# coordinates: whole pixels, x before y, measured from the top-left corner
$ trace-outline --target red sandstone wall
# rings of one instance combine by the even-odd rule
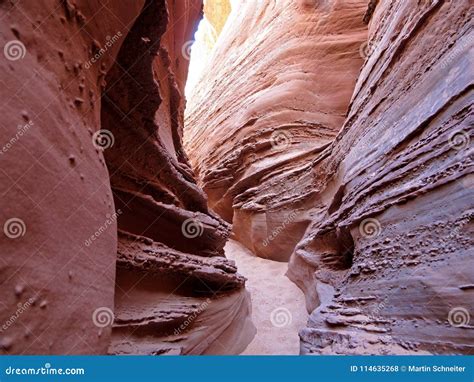
[[[230,353],[236,353],[250,340],[253,328],[247,320],[249,300],[243,288],[244,280],[221,254],[229,229],[224,222],[208,211],[204,194],[196,185],[181,144],[184,101],[183,92],[188,62],[182,54],[183,43],[190,39],[201,12],[201,2],[149,1],[121,2],[25,0],[0,2],[2,58],[1,67],[2,148],[0,159],[2,206],[0,214],[4,231],[1,236],[0,293],[1,352],[18,354],[99,354],[108,352],[160,354],[165,352],[184,353],[223,352],[214,344],[217,337]],[[191,223],[189,234],[183,227],[188,218]],[[148,330],[153,333],[149,342],[142,333]],[[157,284],[143,277],[144,270]],[[175,333],[187,319],[189,324]],[[117,241],[117,226],[122,232]],[[210,287],[204,292],[202,282]],[[202,330],[203,321],[209,331]]]

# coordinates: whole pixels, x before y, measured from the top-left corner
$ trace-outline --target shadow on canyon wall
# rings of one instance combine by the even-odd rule
[[[186,103],[184,94],[189,64],[189,48],[203,11],[201,1],[157,0],[126,2],[83,0],[2,0],[0,6],[2,47],[1,70],[2,146],[0,156],[3,234],[0,239],[0,350],[7,354],[235,354],[243,352],[254,336],[250,296],[234,262],[225,258],[224,247],[230,235],[256,256],[289,264],[288,277],[304,291],[309,320],[300,332],[301,354],[351,354],[470,353],[474,349],[470,310],[474,304],[472,203],[473,50],[474,36],[470,1],[318,0],[233,1],[231,12],[228,0],[208,0],[205,11],[215,36],[207,36],[206,64]]]

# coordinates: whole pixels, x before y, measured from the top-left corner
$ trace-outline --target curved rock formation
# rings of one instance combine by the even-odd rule
[[[181,143],[183,126],[184,92],[188,63],[185,51],[202,11],[202,4],[197,1],[151,0],[103,5],[91,0],[78,3],[66,0],[59,3],[44,0],[31,5],[1,3],[4,55],[1,69],[11,77],[2,76],[2,87],[10,92],[2,95],[5,127],[2,138],[11,141],[1,152],[2,170],[2,200],[7,207],[2,209],[2,222],[5,226],[0,264],[2,292],[0,321],[9,324],[1,328],[2,351],[13,353],[95,353],[172,354],[240,353],[255,333],[249,319],[250,301],[244,287],[245,279],[237,273],[234,264],[224,258],[223,247],[229,233],[229,225],[208,209],[205,195],[196,184]],[[16,51],[25,47],[26,56],[17,60]],[[20,122],[24,133],[18,138],[17,126]],[[10,48],[7,40],[15,40]],[[22,127],[31,121],[31,127]]]
[[[201,185],[208,195],[210,207],[234,225],[233,232],[240,241],[258,255],[281,261],[287,260],[311,219],[304,211],[311,205],[314,192],[305,176],[311,162],[334,138],[343,123],[345,114],[362,60],[359,54],[359,47],[366,38],[366,27],[362,21],[366,7],[364,1],[337,1],[329,5],[311,1],[300,2],[284,1],[235,1],[230,15],[208,64],[208,68],[191,94],[186,111],[185,145]],[[299,184],[292,191],[286,186],[292,183]],[[284,229],[284,234],[272,234]]]
[[[18,354],[234,354],[242,352],[255,334],[244,278],[223,252],[233,222],[233,235],[255,255],[289,263],[288,276],[305,292],[309,321],[300,332],[302,354],[472,353],[474,340],[471,312],[474,301],[473,254],[473,64],[474,48],[473,11],[469,0],[295,0],[207,0],[205,10],[210,34],[200,33],[208,66],[192,91],[183,132],[189,49],[203,6],[201,1],[153,0],[102,2],[91,0],[40,0],[33,2],[2,0],[0,6],[2,52],[0,172],[1,176],[0,353]]]
[[[249,300],[243,288],[244,280],[228,260],[211,261],[199,260],[199,256],[208,257],[223,256],[223,247],[228,236],[228,225],[208,210],[205,195],[196,185],[181,143],[183,124],[184,98],[183,94],[188,61],[182,50],[194,30],[192,20],[197,20],[201,8],[189,8],[180,2],[166,1],[146,1],[142,11],[127,35],[113,67],[107,74],[102,114],[102,128],[112,132],[115,141],[113,146],[106,150],[106,158],[116,205],[122,212],[118,219],[119,229],[131,234],[119,235],[119,270],[116,283],[116,326],[110,351],[115,353],[146,354],[199,354],[213,350],[208,349],[217,338],[220,353],[235,353],[243,350],[252,335],[251,324],[245,322],[249,311]],[[212,311],[213,321],[203,321],[201,311],[197,322],[196,305],[202,308],[205,301],[210,305],[201,310]],[[134,245],[140,236],[151,243],[152,249]],[[222,334],[234,330],[236,334]],[[168,258],[171,253],[175,261]],[[189,334],[191,328],[196,332]]]
[[[342,131],[314,166],[314,188],[320,190],[312,213],[313,221],[295,250],[290,267],[290,276],[307,291],[309,309],[313,310],[307,328],[301,332],[302,353],[384,354],[389,353],[472,353],[474,336],[468,315],[474,301],[473,256],[473,190],[472,186],[473,158],[471,141],[473,122],[473,40],[472,9],[468,1],[396,2],[385,0],[378,3],[369,28],[368,57],[358,79],[348,115]]]
[[[2,54],[0,58],[1,74],[2,151],[0,155],[1,222],[0,296],[1,350],[5,352],[35,354],[106,353],[110,340],[110,328],[99,329],[91,319],[96,308],[113,309],[116,249],[117,243],[115,212],[108,174],[102,152],[94,147],[92,136],[100,125],[100,99],[103,74],[110,68],[126,33],[125,26],[132,24],[144,2],[137,2],[131,6],[118,1],[105,7],[94,1],[82,1],[79,7],[68,1],[41,0],[33,2],[0,1]],[[100,62],[90,63],[95,55],[104,56]],[[106,48],[107,36],[114,41]]]
[[[185,146],[212,208],[233,224],[236,238],[258,255],[284,261],[291,255],[289,277],[305,291],[310,315],[308,326],[301,332],[302,354],[472,353],[473,336],[470,314],[473,303],[472,175],[473,41],[472,8],[467,0],[457,1],[301,1],[296,3],[275,0],[270,2],[239,2],[239,18],[232,12],[199,85],[194,90],[186,119]],[[369,40],[363,41],[364,23],[369,23]],[[359,75],[358,51],[366,59]],[[353,97],[346,112],[351,92]]]

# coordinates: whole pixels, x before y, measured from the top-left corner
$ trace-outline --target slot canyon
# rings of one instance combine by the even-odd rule
[[[1,73],[0,226],[0,354],[270,355],[275,354],[472,354],[474,350],[474,232],[473,117],[474,91],[474,8],[469,0],[0,0]]]

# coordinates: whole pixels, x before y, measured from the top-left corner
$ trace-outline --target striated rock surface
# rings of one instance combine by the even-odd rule
[[[1,2],[2,75],[1,80],[2,119],[1,184],[2,201],[1,224],[5,226],[1,239],[2,255],[0,262],[0,321],[7,324],[1,328],[1,352],[43,354],[102,354],[168,354],[239,353],[250,341],[255,330],[249,320],[250,301],[244,287],[245,279],[237,273],[234,263],[225,259],[223,248],[229,233],[229,225],[208,209],[206,197],[196,184],[181,143],[183,126],[184,92],[188,62],[183,45],[190,40],[202,11],[202,3],[162,0],[102,3],[90,0],[58,2],[44,0],[35,2]]]
[[[155,242],[148,238],[140,237],[120,231],[117,265],[116,312],[112,344],[109,352],[116,354],[239,354],[253,337],[253,325],[249,322],[250,308],[247,292],[244,291],[245,279],[237,273],[234,263],[222,257],[205,257],[184,253]]]
[[[473,351],[474,333],[470,317],[474,301],[473,282],[473,161],[472,140],[473,114],[473,41],[472,8],[467,1],[398,2],[385,0],[377,3],[369,27],[368,56],[357,82],[347,119],[335,141],[313,165],[314,187],[319,192],[312,211],[313,221],[295,251],[290,264],[290,277],[306,290],[308,306],[313,311],[307,328],[301,332],[302,353],[380,354],[389,353],[469,353]]]
[[[244,279],[236,273],[235,267],[224,258],[223,248],[229,233],[228,225],[216,215],[208,211],[206,197],[196,184],[181,143],[183,126],[184,92],[188,60],[181,50],[192,34],[201,9],[195,4],[196,8],[172,1],[148,1],[125,39],[114,65],[107,75],[102,114],[102,128],[112,133],[115,143],[105,153],[116,207],[122,212],[118,218],[119,229],[158,244],[151,249],[134,245],[130,235],[119,236],[119,252],[115,304],[116,320],[110,352],[138,354],[198,354],[215,351],[217,345],[220,353],[235,353],[243,350],[252,336],[252,325],[246,318],[249,314],[249,300],[244,288]],[[219,260],[204,260],[219,256]],[[213,320],[203,319],[209,315]]]
[[[210,207],[234,225],[233,231],[237,239],[258,255],[281,261],[287,260],[311,219],[305,212],[311,203],[314,192],[303,174],[309,171],[310,164],[331,142],[342,125],[355,81],[362,61],[359,52],[360,45],[367,37],[366,25],[361,21],[366,8],[364,1],[336,1],[331,4],[314,1],[234,1],[232,10],[198,85],[191,92],[186,113],[185,146],[201,185],[208,195]],[[288,187],[290,183],[299,184],[292,190]],[[285,233],[280,235],[272,234],[283,229]]]
[[[208,33],[201,33],[208,66],[191,92],[184,131],[183,126],[189,47],[204,5],[199,1],[157,0],[102,2],[90,0],[39,0],[35,2],[0,0],[1,71],[0,82],[0,190],[2,201],[0,212],[0,353],[15,354],[234,354],[242,352],[255,334],[250,318],[250,299],[234,262],[223,257],[232,221],[234,237],[255,255],[289,263],[288,276],[305,292],[309,321],[300,333],[302,354],[473,353],[473,150],[473,11],[469,0],[336,0],[206,1]]]
[[[307,327],[300,332],[302,354],[471,353],[474,341],[472,321],[473,291],[473,171],[472,167],[473,87],[473,14],[469,1],[381,1],[301,1],[241,2],[237,18],[233,10],[217,44],[202,82],[194,89],[186,117],[185,146],[212,208],[228,221],[233,221],[235,237],[256,255],[281,260],[290,259],[288,276],[305,291],[310,318]],[[368,23],[369,39],[364,41],[364,25]],[[361,73],[359,53],[365,58]]]

